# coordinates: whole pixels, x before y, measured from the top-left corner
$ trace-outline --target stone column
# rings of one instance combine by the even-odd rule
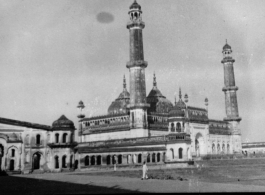
[[[127,156],[128,155],[124,154],[122,156],[122,164],[125,165],[127,164]]]

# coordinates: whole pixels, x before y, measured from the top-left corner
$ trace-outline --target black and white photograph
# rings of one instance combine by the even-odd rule
[[[265,86],[265,0],[259,0],[4,0],[0,0],[0,185],[0,195],[34,194],[80,194],[159,193],[265,192]]]

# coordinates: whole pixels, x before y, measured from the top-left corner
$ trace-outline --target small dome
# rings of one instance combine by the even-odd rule
[[[169,116],[170,117],[185,117],[185,112],[178,107],[176,106],[175,105],[171,111],[170,109]]]
[[[164,96],[162,94],[158,88],[157,89],[157,84],[155,74],[154,75],[153,87],[152,89],[147,97],[147,103],[150,104],[150,108],[149,106],[148,111],[150,114],[151,112],[164,113],[168,113],[169,111],[169,110],[173,108],[173,104]]]
[[[126,86],[126,82],[125,77],[124,75],[123,86],[123,90],[115,101],[112,102],[108,109],[108,114],[120,114],[127,113],[127,105],[129,105],[130,101],[130,93],[127,91]]]
[[[224,45],[223,50],[231,50],[231,46],[229,45],[228,44],[226,39],[226,44]]]
[[[130,9],[136,9],[141,10],[141,6],[136,2],[136,0],[134,2],[130,7]]]
[[[74,130],[75,128],[74,124],[71,120],[67,119],[63,114],[59,119],[53,122],[52,127],[53,130]]]
[[[186,104],[180,99],[176,104],[177,107],[181,109],[186,109]]]

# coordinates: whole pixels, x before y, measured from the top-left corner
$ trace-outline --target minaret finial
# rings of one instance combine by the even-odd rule
[[[175,107],[177,103],[176,98],[176,94],[175,96]]]
[[[180,86],[179,91],[179,99],[181,100],[182,99],[181,88]]]
[[[123,85],[123,89],[126,89],[126,79],[124,74]]]
[[[154,71],[153,83],[153,87],[156,87],[157,85],[155,72]]]

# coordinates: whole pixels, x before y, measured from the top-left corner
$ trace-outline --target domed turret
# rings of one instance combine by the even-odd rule
[[[130,102],[130,93],[127,91],[126,86],[126,82],[125,77],[124,75],[123,86],[123,90],[122,92],[117,99],[113,102],[112,103],[109,107],[108,110],[108,114],[118,114],[127,113],[127,106]]]
[[[59,119],[53,122],[52,127],[53,130],[75,130],[75,127],[73,122],[65,117],[63,114]]]
[[[139,10],[140,11],[141,10],[141,6],[138,4],[136,0],[135,0],[131,6],[130,5],[130,10]]]
[[[154,73],[153,89],[152,87],[152,89],[147,97],[147,102],[148,104],[149,102],[150,106],[148,109],[149,114],[151,112],[164,113],[168,113],[170,109],[172,109],[173,105],[165,96],[164,97],[158,88],[157,89],[156,77]]]

